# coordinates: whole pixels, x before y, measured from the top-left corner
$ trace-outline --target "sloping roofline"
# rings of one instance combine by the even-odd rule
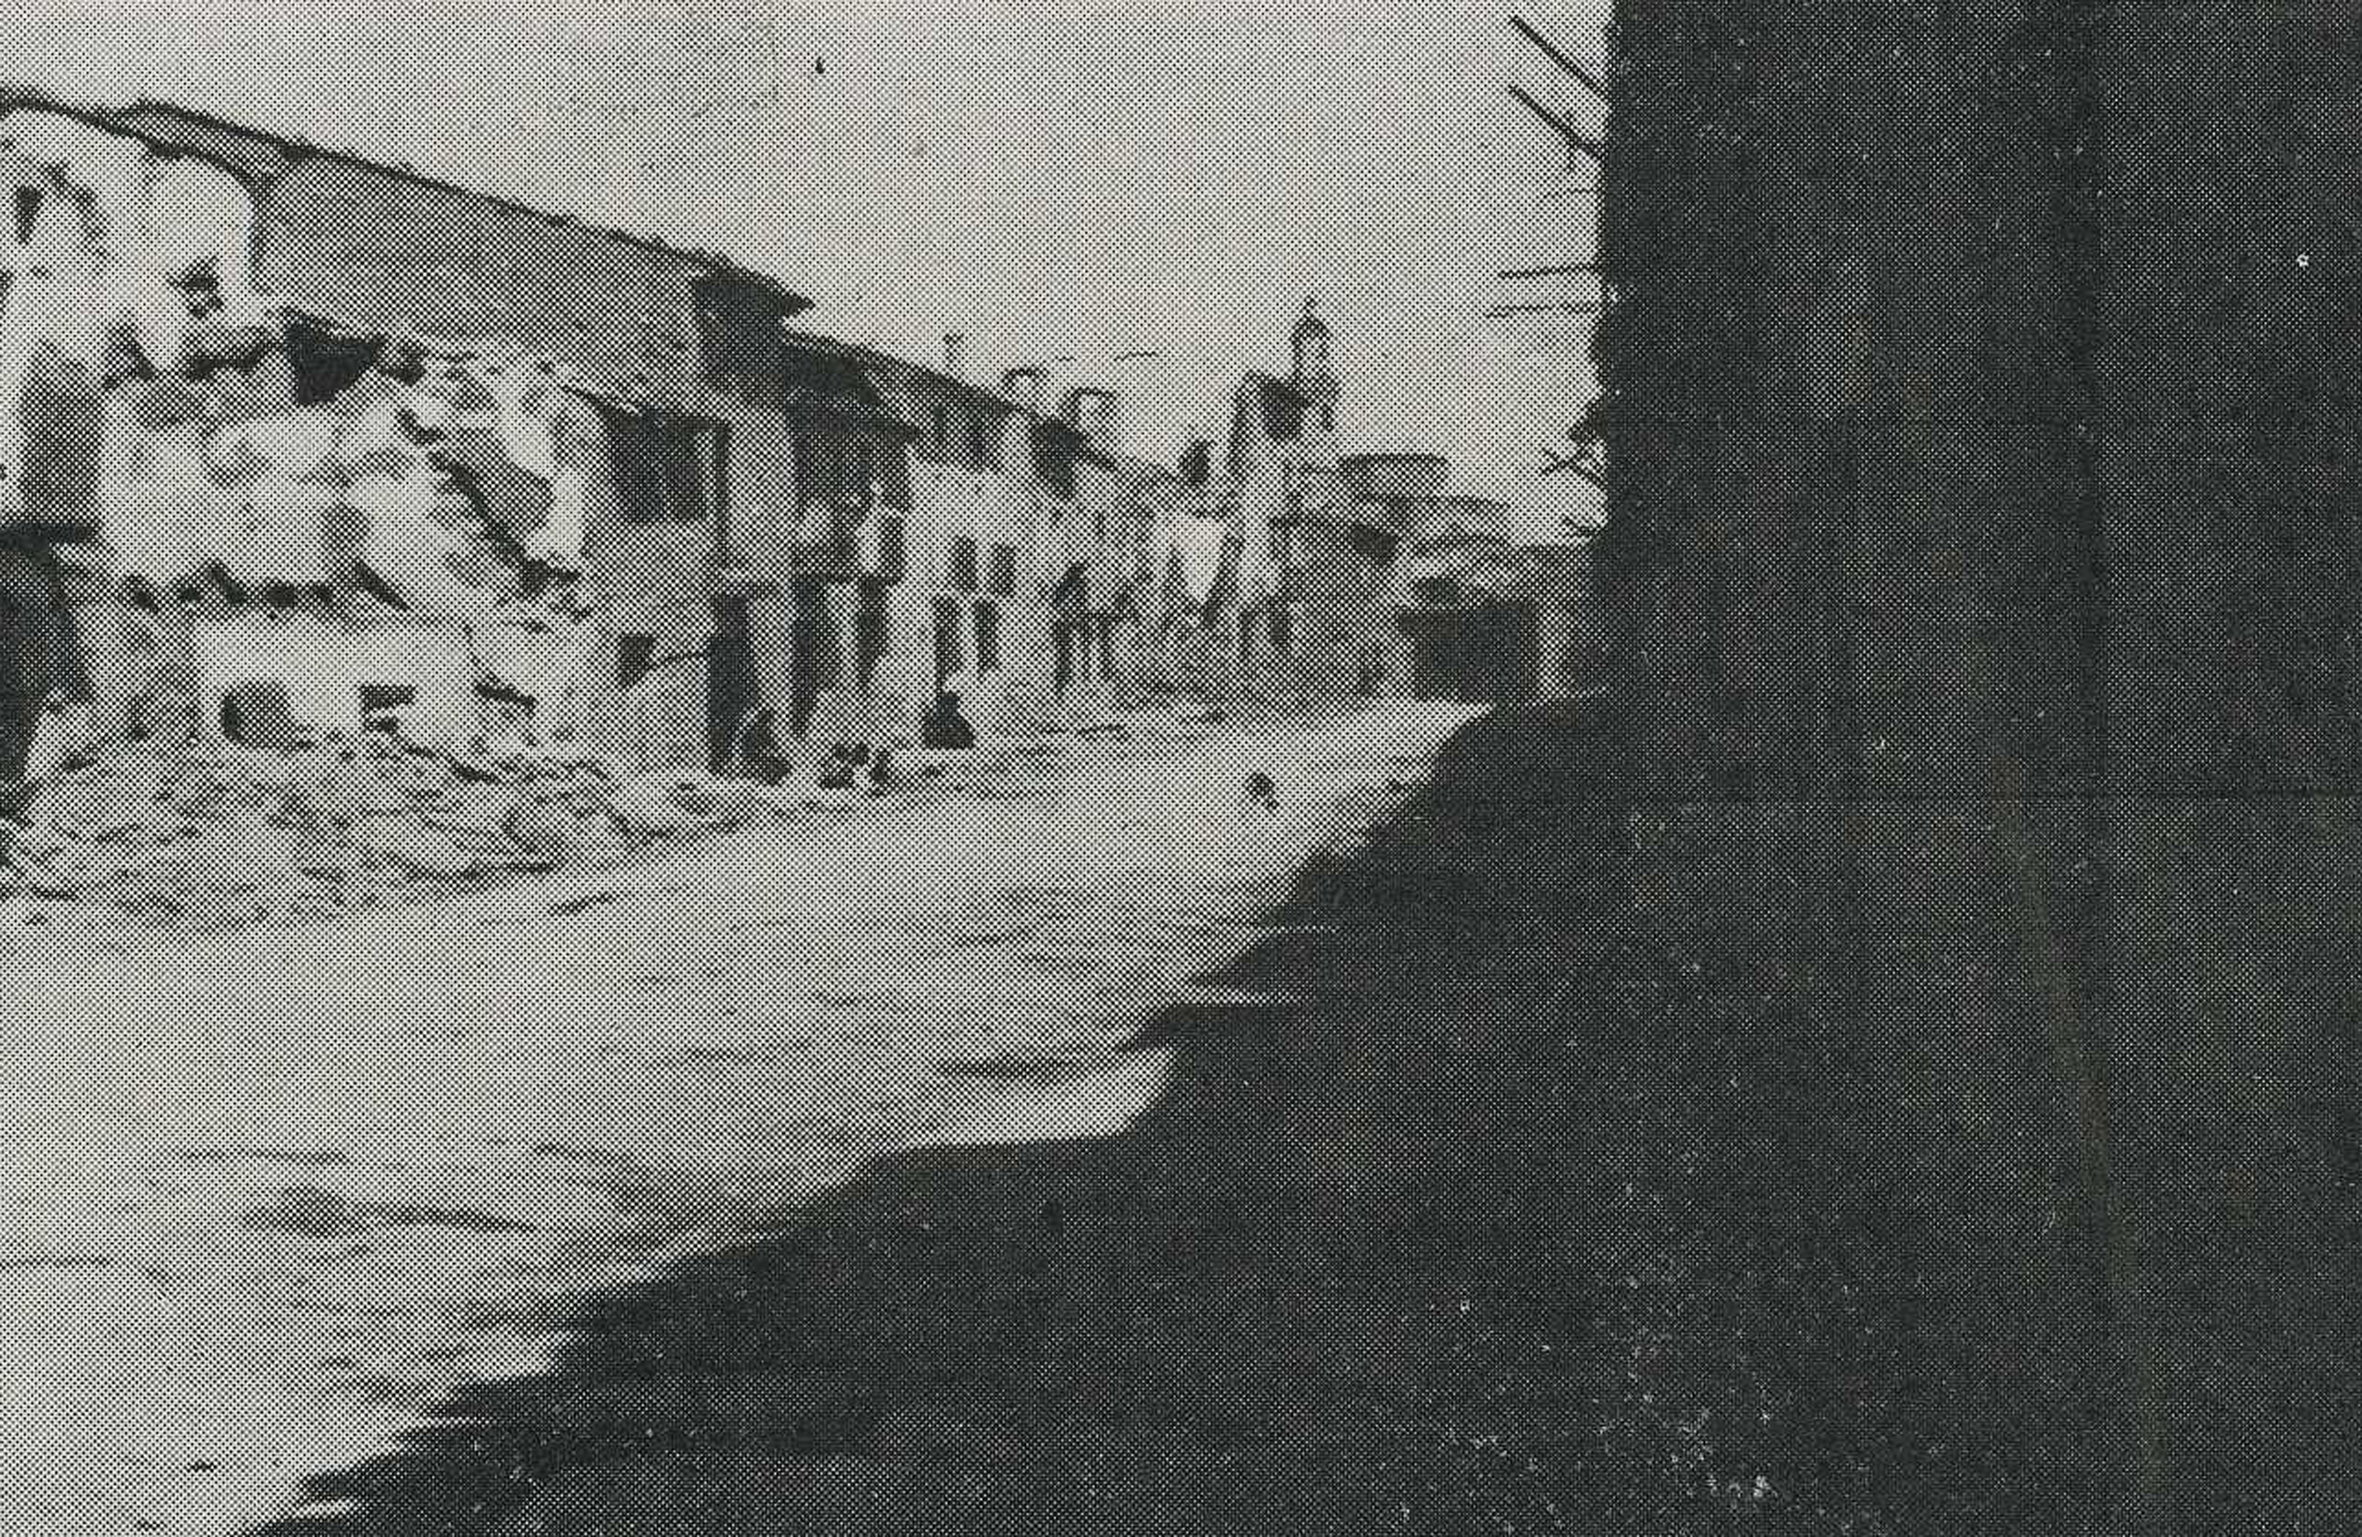
[[[870,347],[814,332],[790,329],[785,336],[786,346],[844,358],[871,367],[900,371],[965,395],[996,409],[1010,414],[1024,414],[1028,409],[1016,401],[987,388],[942,372],[924,364]]]
[[[108,115],[26,101],[132,136],[163,150],[203,159],[252,181],[253,168],[237,165],[220,155],[183,145],[138,122],[140,118],[175,120],[204,129],[266,144],[294,160],[321,159],[390,175],[414,185],[470,198],[556,226],[599,236],[630,247],[690,263],[757,284],[782,301],[785,314],[792,316],[813,308],[814,301],[770,277],[709,251],[678,246],[470,188],[420,171],[245,124],[197,109],[144,98]]]
[[[1162,462],[1123,453],[1109,454],[1088,446],[1087,433],[1058,414],[1039,412],[986,387],[955,377],[928,365],[871,347],[815,332],[792,330],[785,333],[785,347],[843,358],[869,368],[896,371],[958,393],[1004,414],[1025,417],[1054,434],[1068,434],[1084,441],[1083,456],[1098,463],[1129,470],[1145,479],[1181,482],[1175,468]]]

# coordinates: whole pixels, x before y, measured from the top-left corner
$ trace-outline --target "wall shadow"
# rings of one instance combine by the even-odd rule
[[[1567,961],[1609,897],[1618,812],[1601,744],[1567,711],[1533,710],[1478,720],[1445,747],[1436,772],[1351,859],[1317,863],[1300,878],[1265,941],[1206,982],[1285,1000],[1174,1006],[1151,1021],[1134,1044],[1174,1050],[1173,1076],[1161,1099],[1119,1135],[1080,1141],[922,1151],[892,1157],[742,1243],[587,1306],[547,1373],[463,1392],[393,1454],[311,1484],[314,1501],[352,1503],[353,1513],[274,1525],[269,1537],[432,1533],[1371,1530],[1393,1525],[1424,1474],[1401,1450],[1442,1428],[1417,1410],[1423,1373],[1477,1318],[1485,1244],[1530,1247],[1531,1226],[1501,1205],[1487,1170],[1548,1175],[1576,1151],[1535,1124],[1522,1062],[1537,1031],[1549,1035]]]

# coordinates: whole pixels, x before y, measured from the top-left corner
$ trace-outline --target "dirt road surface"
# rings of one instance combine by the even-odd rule
[[[0,1068],[11,1094],[0,1120],[0,1531],[216,1533],[302,1512],[304,1481],[377,1453],[456,1389],[540,1370],[580,1301],[736,1239],[755,1218],[819,1196],[880,1155],[917,1148],[1095,1136],[1118,1128],[1164,1090],[1168,1053],[1122,1049],[1128,1034],[1270,930],[1261,920],[1316,850],[1351,841],[1390,812],[1470,711],[1409,705],[1184,740],[1080,747],[1007,798],[946,797],[746,830],[622,874],[551,881],[316,926],[101,948],[15,937],[0,976]],[[1257,768],[1277,782],[1276,814],[1240,793]]]

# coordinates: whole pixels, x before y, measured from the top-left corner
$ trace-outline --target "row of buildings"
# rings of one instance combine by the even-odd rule
[[[0,164],[16,186],[8,294],[0,304],[0,774],[17,773],[40,708],[70,701],[100,738],[191,729],[263,742],[402,716],[406,731],[458,745],[498,735],[569,744],[645,769],[724,769],[760,711],[785,739],[895,741],[945,692],[986,732],[1026,733],[1174,693],[1291,703],[1400,694],[1515,697],[1570,690],[1588,642],[1578,546],[1520,542],[1506,507],[1452,494],[1441,457],[1342,455],[1328,327],[1307,308],[1284,372],[1244,377],[1226,437],[1165,465],[1126,452],[1120,397],[1017,369],[991,385],[796,328],[809,300],[722,258],[630,237],[184,109],[148,104],[100,115],[33,103],[0,119]]]

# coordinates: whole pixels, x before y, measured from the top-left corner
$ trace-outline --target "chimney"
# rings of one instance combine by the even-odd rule
[[[944,371],[947,376],[962,383],[967,383],[966,362],[966,338],[964,334],[947,334],[943,339],[943,353]]]
[[[1002,393],[1036,415],[1042,414],[1045,373],[1041,367],[1030,365],[1007,370],[1002,377]]]
[[[1211,443],[1205,440],[1195,440],[1182,456],[1179,463],[1179,475],[1185,485],[1193,487],[1203,487],[1211,480]]]
[[[1121,425],[1120,397],[1112,390],[1096,387],[1077,387],[1068,391],[1063,404],[1063,417],[1098,451],[1112,456],[1118,451]]]

